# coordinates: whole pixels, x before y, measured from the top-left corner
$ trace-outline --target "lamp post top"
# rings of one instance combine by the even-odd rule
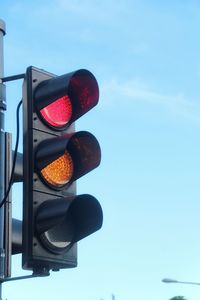
[[[6,26],[5,22],[1,19],[0,20],[0,31],[2,31],[5,36],[6,33]]]

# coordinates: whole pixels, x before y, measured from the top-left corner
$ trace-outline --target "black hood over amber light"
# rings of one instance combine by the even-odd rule
[[[90,133],[86,131],[81,131],[75,133],[69,137],[65,136],[61,136],[58,138],[54,138],[46,140],[40,143],[37,149],[36,154],[36,164],[35,166],[38,172],[43,178],[47,183],[55,187],[62,187],[66,184],[75,180],[86,174],[95,168],[99,166],[101,158],[101,151],[100,146],[96,138]]]

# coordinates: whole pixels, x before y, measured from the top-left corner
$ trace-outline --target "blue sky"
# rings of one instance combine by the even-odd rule
[[[170,277],[182,280],[200,281],[200,241],[199,237],[200,219],[200,172],[200,104],[199,100],[200,62],[200,44],[199,40],[200,14],[200,6],[199,1],[176,0],[172,1],[144,0],[137,1],[133,0],[86,0],[16,1],[2,0],[0,4],[0,17],[6,22],[7,34],[4,39],[5,61],[5,76],[25,72],[29,64],[59,75],[84,67],[94,73],[99,83],[100,91],[99,105],[76,123],[77,130],[90,130],[98,139],[102,149],[102,162],[100,167],[78,181],[78,194],[90,193],[100,200],[104,213],[104,224],[102,229],[79,243],[79,268],[54,273],[48,278],[18,281],[4,284],[3,289],[4,299],[34,299],[109,300],[113,292],[117,300],[148,299],[167,300],[176,295],[184,295],[190,300],[200,300],[200,287],[181,285],[167,285],[160,282],[163,277]],[[6,130],[12,133],[15,140],[15,123],[14,116],[17,104],[21,97],[21,82],[7,83],[7,95]],[[21,184],[17,184],[13,187],[14,217],[21,217],[22,201]],[[28,274],[21,267],[21,259],[20,255],[13,258],[13,276]],[[22,152],[22,138],[19,148]]]

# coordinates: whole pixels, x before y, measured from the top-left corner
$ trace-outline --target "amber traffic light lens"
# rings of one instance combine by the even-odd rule
[[[41,171],[42,176],[47,183],[56,187],[61,187],[66,184],[71,180],[73,173],[73,163],[72,159],[70,155],[66,150],[65,153],[57,159],[52,162],[44,168]]]

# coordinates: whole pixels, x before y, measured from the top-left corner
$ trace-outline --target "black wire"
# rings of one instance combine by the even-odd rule
[[[9,193],[12,186],[14,175],[16,161],[17,155],[18,146],[19,142],[19,111],[20,107],[22,104],[22,99],[18,104],[16,112],[16,126],[17,124],[16,131],[16,140],[14,154],[12,168],[9,184],[8,188],[3,199],[0,204],[0,209],[5,203]]]

